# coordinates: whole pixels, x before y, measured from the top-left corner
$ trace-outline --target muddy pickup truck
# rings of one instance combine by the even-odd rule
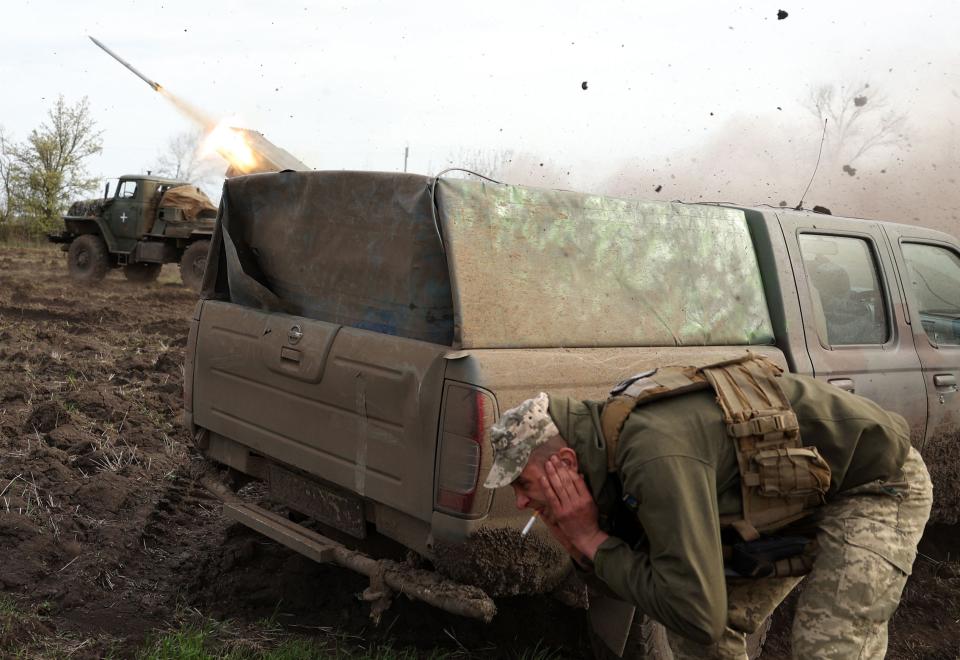
[[[548,591],[582,607],[585,603],[564,557],[535,524],[531,537],[518,535],[530,513],[516,510],[510,488],[488,491],[480,485],[491,462],[487,431],[501,412],[541,390],[583,398],[603,398],[614,382],[657,365],[690,363],[749,349],[768,356],[794,372],[809,374],[871,399],[905,416],[933,474],[937,498],[933,519],[954,524],[960,511],[960,394],[960,244],[949,235],[917,227],[784,209],[635,201],[579,193],[403,174],[356,172],[281,172],[226,180],[201,298],[193,315],[186,360],[186,419],[206,457],[268,485],[272,498],[299,513],[298,522],[236,498],[224,507],[228,515],[320,561],[334,561],[371,576],[370,598],[376,609],[391,592],[403,592],[459,614],[489,619],[495,611],[491,597]],[[417,564],[388,562],[361,552],[383,538],[413,553]],[[605,609],[601,623],[633,615],[632,609]]]

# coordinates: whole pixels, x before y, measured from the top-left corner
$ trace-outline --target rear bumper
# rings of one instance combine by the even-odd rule
[[[490,622],[496,613],[496,607],[492,599],[479,588],[454,582],[436,573],[388,560],[376,560],[362,553],[352,550],[324,536],[295,524],[284,518],[252,504],[227,501],[224,505],[225,515],[316,561],[335,563],[370,577],[371,584],[362,597],[372,603],[372,615],[376,620],[386,608],[395,593],[401,593],[453,614]]]
[[[557,588],[571,568],[569,557],[537,526],[527,537],[522,537],[515,520],[483,519],[464,519],[434,511],[429,523],[409,516],[380,502],[366,500],[367,521],[372,522],[378,533],[424,556],[432,562],[440,575],[462,584],[474,586],[494,597],[548,593]],[[268,483],[271,478],[271,459],[254,454],[245,446],[219,434],[202,432],[201,451],[210,459]]]

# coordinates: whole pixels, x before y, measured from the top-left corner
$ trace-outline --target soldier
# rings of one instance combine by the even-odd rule
[[[745,633],[753,632],[807,571],[792,630],[792,653],[799,658],[883,658],[887,644],[887,623],[898,604],[932,505],[932,489],[926,467],[910,441],[907,422],[868,400],[808,377],[785,374],[769,361],[748,353],[746,357],[705,367],[666,368],[621,383],[604,403],[540,395],[505,413],[490,431],[495,457],[485,487],[513,486],[518,509],[533,509],[581,567],[591,572],[620,598],[666,626],[671,647],[678,658],[746,658]]]

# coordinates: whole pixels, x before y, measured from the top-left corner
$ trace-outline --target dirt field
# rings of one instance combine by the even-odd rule
[[[582,615],[543,598],[500,601],[500,614],[490,627],[442,614],[413,602],[397,601],[377,630],[370,627],[366,606],[355,597],[366,585],[363,579],[342,569],[314,564],[241,527],[224,523],[218,502],[197,483],[210,469],[196,454],[180,424],[183,355],[194,295],[180,286],[176,269],[167,266],[159,282],[146,287],[128,284],[118,272],[97,287],[82,287],[69,281],[61,253],[51,248],[0,247],[0,656],[57,657],[135,657],[153,637],[192,622],[221,621],[218,634],[238,638],[254,652],[289,636],[305,637],[329,646],[369,649],[381,644],[425,655],[436,651],[461,657],[583,657],[588,647]],[[953,530],[939,530],[928,546],[891,628],[891,658],[960,658],[960,544]],[[787,657],[786,614],[780,614],[764,657]]]

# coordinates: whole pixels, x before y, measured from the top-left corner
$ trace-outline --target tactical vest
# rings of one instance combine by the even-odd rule
[[[830,483],[830,468],[814,446],[802,447],[797,419],[777,380],[783,370],[766,358],[749,352],[740,357],[703,366],[667,367],[635,376],[621,383],[612,390],[603,408],[600,421],[606,444],[608,472],[616,472],[616,449],[624,423],[635,408],[649,402],[697,390],[713,388],[722,411],[727,433],[734,443],[741,483],[742,513],[738,516],[721,516],[721,527],[734,529],[744,543],[762,545],[761,536],[778,530],[809,515],[824,502]],[[805,556],[776,558],[768,568],[776,575],[799,575],[809,571],[811,560],[807,552]],[[725,547],[725,554],[733,552],[734,548]]]

